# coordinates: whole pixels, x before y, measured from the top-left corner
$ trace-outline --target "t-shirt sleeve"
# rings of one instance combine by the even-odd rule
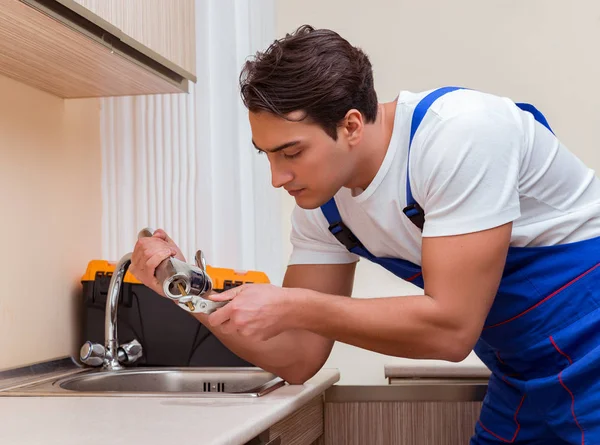
[[[358,261],[359,257],[349,251],[329,232],[327,220],[320,209],[308,210],[295,206],[291,217],[292,227],[290,238],[293,247],[288,265],[309,264],[343,264],[352,263]]]
[[[496,227],[515,220],[520,216],[520,208],[518,186],[522,138],[522,131],[518,123],[505,114],[483,111],[471,112],[440,120],[429,133],[423,136],[423,141],[413,155],[411,149],[411,185],[415,198],[424,209],[426,218],[423,230],[423,237],[448,236],[476,232]]]

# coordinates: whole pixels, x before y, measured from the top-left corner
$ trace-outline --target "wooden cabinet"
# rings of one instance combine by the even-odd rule
[[[73,0],[116,27],[124,33],[189,72],[195,75],[195,15],[194,0]]]
[[[81,5],[88,0],[10,0],[0,0],[0,54],[2,58],[0,74],[63,98],[103,97],[187,92],[189,81],[196,82],[193,72],[195,60],[194,0],[100,0],[89,3],[89,9]],[[94,13],[94,9],[112,21],[114,25]]]
[[[324,421],[323,396],[319,396],[291,415],[274,425],[257,437],[244,445],[323,445]]]
[[[395,384],[380,386],[333,386],[326,391],[324,396],[317,397],[294,413],[244,445],[463,445],[468,444],[473,434],[487,389],[486,378],[477,377],[468,379],[451,379],[397,380]]]
[[[481,408],[481,402],[399,402],[363,402],[327,403],[325,411],[325,426],[324,445],[435,445],[466,445],[473,434],[475,425]]]
[[[384,386],[334,386],[327,391],[325,397],[325,428],[323,445],[463,445],[468,444],[478,418],[488,381],[482,379],[469,381],[408,381],[404,384]]]

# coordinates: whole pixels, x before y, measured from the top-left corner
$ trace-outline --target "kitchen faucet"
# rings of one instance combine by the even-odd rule
[[[142,345],[135,339],[128,343],[119,346],[117,331],[117,313],[119,293],[126,273],[131,263],[132,253],[127,253],[118,262],[111,278],[108,291],[105,310],[105,345],[88,341],[80,349],[80,362],[92,366],[100,366],[104,369],[110,371],[124,369],[123,365],[132,364],[140,358],[143,352]],[[156,277],[160,283],[166,296],[177,303],[180,307],[189,312],[209,314],[228,303],[213,301],[202,297],[210,294],[212,290],[212,281],[206,270],[206,263],[202,251],[198,250],[195,257],[196,267],[175,258],[167,258],[160,263],[155,272]],[[150,228],[143,228],[138,235],[138,239],[152,236],[153,232]]]
[[[121,258],[117,264],[110,281],[106,302],[105,315],[105,342],[104,346],[98,343],[87,341],[82,347],[80,351],[80,359],[82,363],[92,366],[102,366],[102,369],[111,371],[124,369],[123,365],[131,364],[138,360],[142,355],[142,345],[135,339],[128,343],[119,346],[117,331],[117,312],[119,295],[125,274],[131,263],[131,252]]]

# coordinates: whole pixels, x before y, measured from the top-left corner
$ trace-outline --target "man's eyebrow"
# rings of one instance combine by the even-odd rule
[[[297,140],[288,142],[269,150],[263,149],[257,146],[253,139],[252,143],[256,149],[265,152],[274,153],[282,150],[289,147],[294,146],[300,143],[301,142]]]

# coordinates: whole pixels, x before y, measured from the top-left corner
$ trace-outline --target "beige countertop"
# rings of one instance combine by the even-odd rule
[[[457,363],[438,360],[418,360],[391,358],[384,364],[385,378],[400,378],[404,377],[409,378],[417,377],[446,378],[485,378],[489,377],[490,373],[489,369],[473,353],[464,360]]]
[[[249,399],[215,398],[90,397],[0,397],[0,444],[29,445],[63,445],[78,444],[95,445],[176,444],[219,445],[238,445],[243,444],[294,412],[327,389],[339,380],[339,372],[334,369],[323,369],[303,385],[289,385],[278,389],[262,397]]]

